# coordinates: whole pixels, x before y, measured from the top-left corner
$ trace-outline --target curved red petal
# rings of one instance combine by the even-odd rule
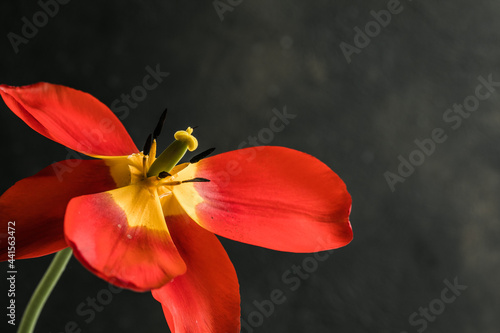
[[[118,119],[109,108],[94,97],[87,93],[63,86],[43,82],[31,85],[19,87],[13,87],[5,85],[0,85],[0,94],[9,108],[34,130],[50,139],[82,153],[97,156],[123,156],[139,152],[126,130]]]
[[[166,216],[168,227],[172,234],[173,239],[187,266],[187,271],[184,275],[177,277],[160,289],[151,291],[153,295],[162,305],[165,316],[172,333],[211,332],[240,333],[240,305],[239,286],[234,268],[224,249],[214,234],[203,229],[186,215]]]
[[[112,191],[74,198],[70,202],[67,209],[65,219],[65,233],[67,242],[73,249],[75,257],[87,268],[98,276],[118,286],[138,291],[145,291],[160,287],[175,277],[185,272],[186,267],[170,237],[164,218],[159,199],[157,194],[151,192],[147,187],[140,185],[130,185]]]
[[[174,193],[187,213],[203,227],[217,234],[234,240],[281,251],[298,252],[313,252],[337,248],[348,244],[352,239],[352,231],[349,219],[351,204],[351,198],[344,183],[329,167],[310,155],[283,147],[254,147],[226,153],[210,157],[188,167],[179,173],[179,178],[186,179],[198,177],[209,179],[210,182],[182,184],[174,188]]]
[[[37,257],[53,253],[67,247],[63,231],[63,224],[66,207],[72,197],[109,190],[116,187],[109,168],[103,160],[67,160],[55,163],[33,176],[24,179],[18,182],[6,191],[0,198],[0,221],[2,221],[2,233],[7,234],[8,230],[7,221],[15,222],[15,259],[23,259]],[[0,261],[7,261],[7,243],[4,238],[0,244]]]

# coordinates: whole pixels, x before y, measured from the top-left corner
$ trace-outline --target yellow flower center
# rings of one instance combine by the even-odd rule
[[[158,158],[156,157],[157,145],[156,140],[153,140],[149,154],[145,156],[144,152],[136,153],[128,156],[126,160],[130,174],[130,181],[127,185],[140,185],[146,187],[152,192],[157,191],[160,198],[167,197],[171,194],[173,186],[181,184],[188,179],[179,179],[178,173],[187,167],[189,163],[178,165],[177,164],[184,155],[187,150],[192,151],[198,147],[198,140],[192,135],[193,129],[189,127],[184,131],[177,131],[174,136],[175,140]]]

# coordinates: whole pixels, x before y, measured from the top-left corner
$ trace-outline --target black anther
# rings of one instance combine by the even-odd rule
[[[200,161],[202,159],[206,157],[212,153],[215,149],[216,148],[211,148],[209,149],[204,151],[196,155],[190,159],[190,163],[196,163]]]

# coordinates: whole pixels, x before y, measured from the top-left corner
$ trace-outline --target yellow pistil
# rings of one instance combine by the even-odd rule
[[[174,134],[174,138],[179,141],[184,142],[186,143],[189,151],[194,151],[198,146],[198,142],[196,138],[192,135],[193,129],[194,128],[189,127],[184,131],[178,131]]]

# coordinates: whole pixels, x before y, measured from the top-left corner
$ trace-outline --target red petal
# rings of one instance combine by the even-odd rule
[[[63,230],[63,223],[66,207],[70,199],[76,196],[109,190],[116,187],[108,167],[103,160],[66,160],[52,165],[44,169],[35,175],[24,179],[18,182],[6,191],[0,198],[0,221],[3,221],[2,233],[7,233],[7,221],[15,221],[15,245],[16,249],[15,258],[20,259],[37,257],[56,252],[66,247]],[[0,261],[7,261],[7,243],[2,239],[0,250]]]
[[[162,305],[165,316],[172,333],[212,332],[236,333],[240,332],[240,307],[239,286],[234,268],[224,249],[214,234],[203,229],[187,216],[166,216],[168,227],[172,234],[173,239],[187,266],[187,272],[183,275],[177,277],[160,289],[151,291],[153,295]]]
[[[122,124],[109,108],[89,94],[67,87],[42,82],[31,85],[19,87],[13,87],[5,85],[0,85],[0,94],[9,108],[27,124],[36,131],[50,139],[82,153],[97,156],[123,156],[138,152],[138,150]]]
[[[65,233],[68,244],[73,248],[75,257],[87,268],[100,277],[118,286],[138,291],[145,291],[161,287],[174,277],[184,273],[186,269],[185,265],[170,237],[164,218],[158,195],[145,186],[141,185],[132,185],[112,191],[74,198],[69,204],[66,212],[65,223]]]
[[[351,198],[342,180],[327,166],[315,158],[307,154],[282,147],[255,147],[226,153],[205,159],[181,171],[178,179],[188,179],[198,177],[209,179],[209,183],[187,183],[174,187],[174,193],[186,212],[204,228],[217,234],[234,240],[281,251],[298,252],[312,252],[336,248],[346,245],[352,240],[352,231],[349,220]]]

